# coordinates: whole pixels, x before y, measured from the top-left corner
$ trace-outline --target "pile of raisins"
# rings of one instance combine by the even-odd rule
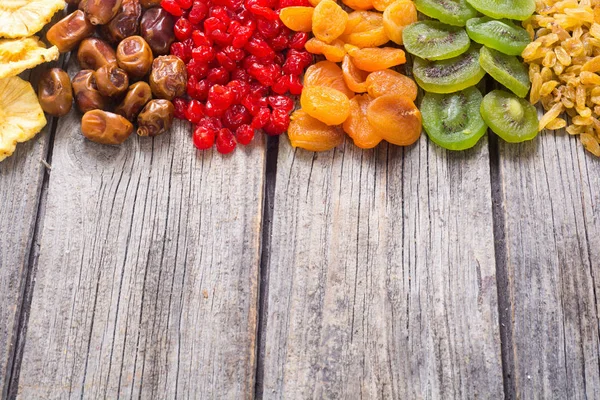
[[[187,120],[194,124],[193,139],[195,146],[200,149],[210,149],[216,144],[217,151],[224,154],[232,152],[238,143],[246,145],[252,141],[256,130],[262,129],[267,135],[279,135],[285,133],[290,123],[290,114],[294,107],[293,96],[300,94],[302,90],[301,75],[312,62],[312,55],[304,49],[309,34],[301,32],[294,33],[280,22],[278,10],[283,6],[305,5],[305,0],[264,0],[162,0],[160,5],[177,19],[174,30],[177,41],[171,45],[171,54],[181,58],[188,68],[187,96],[174,99],[176,117]]]

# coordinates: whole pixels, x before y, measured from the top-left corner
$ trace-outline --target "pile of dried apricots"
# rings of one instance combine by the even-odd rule
[[[307,69],[304,76],[304,86],[300,99],[301,108],[292,113],[288,134],[291,145],[313,151],[325,151],[340,145],[344,139],[344,131],[352,138],[356,146],[367,149],[375,147],[383,140],[402,146],[411,145],[421,136],[421,115],[414,102],[417,96],[417,86],[412,79],[392,69],[406,62],[405,51],[394,47],[380,47],[391,41],[402,45],[402,32],[405,27],[417,21],[417,10],[412,0],[343,0],[345,5],[355,11],[349,13],[333,0],[309,0],[314,7],[294,6],[281,9],[280,16],[282,23],[292,30],[311,33],[315,36],[306,42],[305,47],[310,53],[323,55],[327,60],[318,62]]]

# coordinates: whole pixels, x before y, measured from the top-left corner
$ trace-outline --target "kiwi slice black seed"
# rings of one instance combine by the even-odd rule
[[[527,68],[516,56],[510,56],[495,50],[484,47],[480,49],[480,61],[481,67],[497,81],[509,89],[517,95],[522,98],[526,97],[530,87],[530,82]]]
[[[482,17],[478,18],[473,18],[467,21],[466,28],[469,37],[474,41],[508,55],[520,56],[522,52],[531,40],[528,32],[523,28],[516,25],[508,20],[496,20],[489,17]]]
[[[409,53],[429,60],[442,60],[458,56],[468,50],[470,46],[470,40],[466,32],[463,28],[449,25],[436,21],[431,20],[413,23],[403,30],[403,42],[406,49]]]
[[[418,11],[432,18],[434,18],[444,23],[457,26],[464,26],[469,19],[477,16],[477,11],[464,0],[415,0],[415,5]]]
[[[535,0],[467,0],[470,5],[478,11],[487,16],[497,19],[505,19],[524,20],[528,18],[532,15],[536,8]]]
[[[479,61],[479,51],[476,47],[472,46],[468,51],[456,57],[450,59],[438,61],[429,61],[415,56],[413,67],[413,74],[418,85],[428,92],[437,93],[451,93],[462,90],[475,85],[485,76],[485,72],[481,67]]]
[[[423,125],[428,136],[433,142],[444,148],[451,150],[463,150],[471,148],[482,138],[487,130],[487,126],[481,116],[480,109],[483,96],[476,87],[471,87],[461,91],[449,94],[442,94],[426,93],[421,103],[421,110]]]
[[[480,112],[483,119],[493,132],[506,141],[512,143],[517,143],[533,139],[538,135],[538,120],[536,108],[526,100],[518,97],[511,93],[501,90],[494,90],[486,95],[481,103]]]

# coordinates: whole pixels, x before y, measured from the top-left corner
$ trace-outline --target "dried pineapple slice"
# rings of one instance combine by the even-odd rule
[[[50,22],[54,14],[65,7],[65,1],[61,0],[0,0],[0,38],[15,38],[31,36],[41,30],[46,24]]]
[[[0,79],[3,78],[17,75],[27,69],[32,68],[40,64],[58,59],[59,55],[59,51],[57,47],[46,48],[44,43],[34,36],[33,37],[20,39],[0,39]]]
[[[0,79],[0,162],[14,153],[17,143],[26,141],[31,139],[44,128],[47,122],[43,111],[39,103],[36,95],[30,83],[18,77],[17,76]]]

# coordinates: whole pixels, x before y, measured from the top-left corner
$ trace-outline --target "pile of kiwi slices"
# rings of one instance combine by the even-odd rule
[[[535,10],[535,0],[415,0],[416,7],[420,13],[432,19],[416,22],[403,30],[403,41],[407,52],[414,55],[413,74],[417,83],[425,92],[421,105],[423,125],[430,139],[440,146],[450,150],[463,150],[473,147],[484,135],[488,127],[507,142],[520,142],[533,139],[538,134],[538,121],[536,109],[524,99],[530,90],[530,82],[526,66],[518,57],[531,40],[527,31],[511,20],[521,21],[530,17]],[[491,91],[483,96],[477,86],[487,73],[505,88]]]

